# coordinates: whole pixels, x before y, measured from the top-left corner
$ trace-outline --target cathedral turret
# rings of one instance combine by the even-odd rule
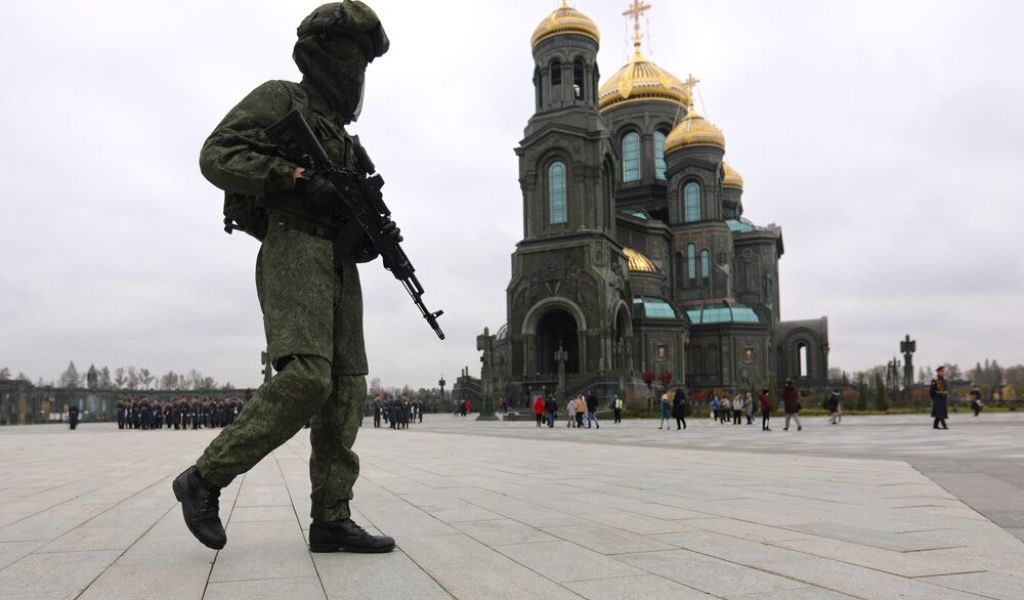
[[[714,219],[722,219],[720,170],[725,150],[725,138],[721,130],[696,112],[691,103],[687,114],[682,120],[668,135],[665,141],[666,174],[669,180],[669,214],[670,224],[689,223]]]
[[[743,179],[739,172],[726,162],[722,161],[722,188],[723,216],[727,219],[737,219],[742,216],[743,210],[742,202],[743,186]]]
[[[518,148],[520,185],[523,193],[524,234],[512,258],[512,275],[508,288],[508,327],[512,373],[529,376],[554,387],[562,370],[568,381],[591,380],[612,367],[612,345],[630,337],[630,294],[626,259],[615,237],[616,222],[614,208],[615,163],[608,126],[597,108],[599,32],[591,19],[564,3],[540,23],[531,39],[535,64],[536,108]]]
[[[534,81],[537,113],[549,111],[576,105],[597,106],[597,86],[599,75],[596,59],[600,40],[599,30],[591,19],[570,6],[563,0],[562,6],[553,12],[538,25],[531,39],[535,64]]]

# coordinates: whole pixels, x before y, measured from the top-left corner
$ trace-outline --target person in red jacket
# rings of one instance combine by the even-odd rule
[[[799,399],[799,392],[793,383],[791,379],[787,379],[783,392],[785,419],[784,431],[788,430],[791,417],[796,423],[799,431],[803,430],[799,417],[799,412],[802,408]]]
[[[533,405],[533,409],[535,413],[537,427],[541,427],[544,417],[545,405],[545,401],[542,394],[537,394],[534,399]]]
[[[771,431],[769,427],[769,421],[772,409],[772,402],[771,397],[767,388],[763,388],[762,392],[759,397],[759,404],[762,417],[762,431]]]

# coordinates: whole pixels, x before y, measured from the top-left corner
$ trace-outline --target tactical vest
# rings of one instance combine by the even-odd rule
[[[290,110],[297,109],[313,129],[316,135],[331,157],[338,161],[338,167],[349,169],[359,168],[366,170],[362,157],[366,156],[356,136],[350,136],[325,113],[314,109],[308,91],[300,84],[287,81],[281,81],[288,91],[291,102]],[[301,204],[293,193],[281,198],[256,196],[225,192],[223,211],[224,230],[230,235],[234,230],[242,231],[262,242],[268,230],[268,209],[277,209],[294,213]],[[301,218],[308,215],[295,214]]]

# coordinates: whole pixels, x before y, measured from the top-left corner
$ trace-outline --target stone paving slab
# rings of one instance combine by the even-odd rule
[[[656,422],[633,422],[592,431],[536,429],[528,423],[487,423],[428,414],[428,424],[405,431],[363,429],[356,445],[363,463],[352,514],[370,530],[395,535],[399,547],[388,555],[310,554],[305,546],[309,518],[308,435],[303,431],[222,492],[221,507],[230,541],[220,553],[204,548],[187,533],[169,481],[193,460],[216,432],[120,432],[108,425],[87,424],[74,433],[58,426],[0,428],[0,539],[0,599],[231,599],[235,598],[570,599],[655,599],[826,600],[877,599],[966,600],[1024,598],[1024,543],[960,500],[955,486],[970,481],[969,497],[998,512],[1003,523],[1018,523],[1024,509],[1011,503],[1024,469],[982,455],[1013,456],[1018,450],[1024,419],[1003,419],[950,430],[983,435],[986,442],[955,457],[909,420],[884,418],[834,430],[807,419],[801,439],[697,421],[682,435],[656,431]],[[892,446],[874,448],[877,456],[841,457],[833,450],[885,440]],[[906,450],[909,439],[918,442],[911,459],[923,461],[920,469],[891,457],[890,448]],[[966,441],[950,437],[954,447],[966,448]]]

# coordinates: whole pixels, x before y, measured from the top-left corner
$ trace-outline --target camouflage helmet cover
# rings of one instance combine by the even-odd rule
[[[389,40],[378,17],[370,7],[358,0],[346,0],[342,2],[333,2],[321,5],[303,20],[296,30],[299,40],[311,36],[326,39],[337,37],[349,38],[359,44],[366,53],[367,63],[384,54],[389,49]]]

